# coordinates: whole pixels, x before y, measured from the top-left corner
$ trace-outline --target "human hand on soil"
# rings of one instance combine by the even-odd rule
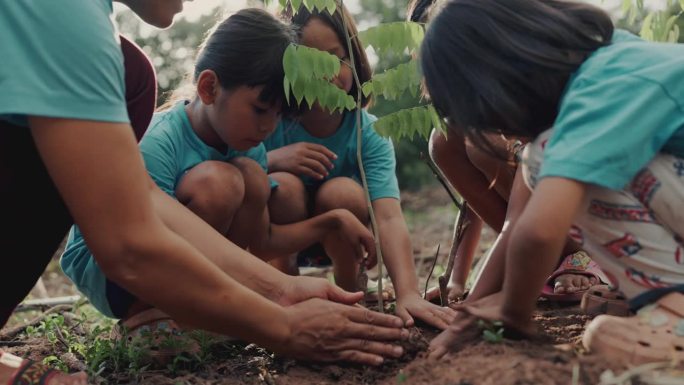
[[[453,309],[446,307],[442,307],[429,302],[422,298],[417,292],[397,297],[396,315],[403,319],[406,327],[414,326],[415,322],[413,316],[427,323],[432,326],[442,330],[446,329],[457,313]]]
[[[364,296],[363,292],[358,292],[352,293],[344,290],[325,279],[321,278],[302,276],[296,276],[294,277],[289,277],[290,281],[284,286],[283,293],[276,302],[283,306],[287,306],[291,305],[314,298],[318,298],[349,305],[359,302]]]
[[[465,292],[465,289],[463,285],[453,283],[449,282],[447,285],[447,296],[449,303],[458,301],[462,299]],[[440,291],[438,285],[429,289],[426,296],[428,301],[432,302],[436,300],[438,301],[440,297]]]
[[[515,321],[506,316],[503,310],[503,291],[491,295],[469,303],[465,302],[455,306],[456,315],[451,324],[430,343],[428,357],[432,359],[439,359],[447,353],[461,349],[465,345],[482,337],[482,329],[478,321],[502,321],[505,329],[513,331],[522,336],[530,336],[535,334],[535,328],[531,320]]]
[[[379,365],[387,358],[398,358],[404,353],[402,347],[387,342],[408,339],[409,333],[407,329],[402,328],[403,323],[400,318],[371,311],[365,308],[345,305],[318,299],[311,299],[286,308],[286,321],[290,328],[289,336],[282,345],[274,350],[299,359],[328,362],[346,361],[364,364]]]
[[[366,268],[372,268],[377,263],[374,237],[370,230],[358,220],[356,216],[346,209],[336,209],[329,212],[335,216],[335,225],[330,233],[325,236],[324,243],[328,243],[337,245],[349,251],[353,260],[360,264],[365,258]]]
[[[307,176],[316,179],[322,179],[329,174],[329,170],[334,168],[333,162],[338,156],[324,146],[319,144],[304,142],[294,143],[268,152],[269,164],[269,172],[284,171],[300,176]]]

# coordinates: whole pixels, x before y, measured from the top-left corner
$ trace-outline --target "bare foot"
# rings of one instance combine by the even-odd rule
[[[39,363],[27,364],[31,366],[24,367],[28,362],[11,354],[0,351],[0,384],[8,384],[20,383],[14,377],[21,369],[21,378],[30,381],[45,376],[45,368]],[[81,372],[70,375],[62,372],[55,371],[52,375],[48,375],[47,379],[42,382],[34,382],[38,384],[51,385],[87,385],[87,377],[86,373]],[[15,379],[10,383],[10,379]]]
[[[558,294],[573,293],[580,291],[588,290],[592,286],[598,284],[599,280],[595,277],[590,277],[583,274],[562,274],[555,279],[554,286],[554,293]]]

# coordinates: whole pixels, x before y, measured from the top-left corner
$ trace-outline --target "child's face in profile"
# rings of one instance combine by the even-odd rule
[[[328,25],[321,19],[315,16],[310,18],[302,30],[301,37],[301,44],[313,48],[330,53],[336,56],[342,61],[339,74],[330,81],[341,89],[348,93],[351,89],[353,84],[353,76],[348,55],[346,49],[346,42],[341,42],[333,28]]]
[[[234,150],[244,151],[257,146],[262,142],[272,133],[280,119],[281,107],[280,103],[272,104],[259,100],[259,96],[264,86],[240,86],[230,90],[220,90],[214,103],[215,107],[210,118],[213,128],[224,143]]]

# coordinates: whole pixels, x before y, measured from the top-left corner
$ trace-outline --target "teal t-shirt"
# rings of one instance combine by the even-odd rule
[[[42,0],[38,1],[20,0],[0,0],[0,118],[22,126],[27,126],[27,116],[36,116],[66,118],[125,123],[129,121],[126,109],[123,58],[114,26],[111,19],[112,0]]]
[[[627,185],[643,167],[660,152],[669,153],[684,158],[684,45],[647,42],[624,31],[616,30],[611,44],[595,51],[572,76],[562,97],[551,137],[545,147],[540,177],[557,176],[597,185],[612,189],[620,189]]]
[[[307,177],[301,177],[306,186],[315,186],[329,179],[342,176],[354,178],[357,182],[361,180],[357,160],[356,112],[352,111],[344,114],[342,124],[334,134],[328,137],[320,138],[311,135],[296,121],[284,120],[279,124],[274,132],[264,143],[268,151],[299,142],[309,142],[323,145],[337,155],[337,159],[333,160],[334,167],[322,181]],[[374,131],[372,124],[378,118],[362,110],[362,155],[371,201],[383,198],[401,198],[395,173],[396,163],[393,145],[389,140],[381,137]]]
[[[185,110],[185,101],[176,104],[169,110],[157,113],[153,117],[151,124],[140,143],[140,147],[148,172],[157,185],[164,191],[175,198],[175,189],[182,176],[190,169],[203,161],[212,160],[227,161],[236,157],[245,156],[257,161],[266,170],[266,151],[263,144],[243,152],[230,149],[223,153],[207,145],[194,133]],[[114,317],[106,297],[106,279],[89,250],[78,227],[74,226],[69,234],[66,247],[61,259],[61,266],[64,272],[89,299],[93,306],[107,316]]]

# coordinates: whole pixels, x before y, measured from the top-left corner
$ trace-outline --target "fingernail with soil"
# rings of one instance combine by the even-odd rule
[[[398,347],[394,347],[393,351],[394,355],[398,357],[402,355],[403,353],[403,348],[396,346]]]

